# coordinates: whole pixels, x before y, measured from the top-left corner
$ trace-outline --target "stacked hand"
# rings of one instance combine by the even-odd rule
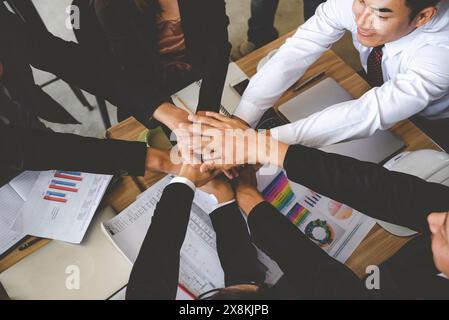
[[[170,126],[174,131],[178,141],[178,145],[171,154],[171,162],[177,164],[171,167],[172,171],[191,180],[198,187],[204,186],[203,190],[216,196],[219,202],[225,202],[234,198],[234,192],[224,175],[231,179],[241,175],[237,182],[236,197],[243,210],[248,214],[255,205],[263,200],[255,187],[248,181],[254,181],[254,166],[248,166],[242,169],[244,164],[272,164],[281,166],[287,150],[287,146],[273,139],[268,132],[258,132],[250,128],[239,119],[231,118],[212,112],[206,112],[195,115],[181,115]]]
[[[271,163],[278,164],[280,159],[279,148],[284,146],[275,140],[266,132],[258,132],[250,128],[238,119],[231,119],[217,113],[208,112],[204,115],[191,115],[187,118],[192,122],[186,123],[181,123],[177,128],[178,144],[184,162],[194,165],[199,168],[203,172],[216,169],[223,169],[228,170],[237,166],[245,164],[254,164],[258,163],[265,164]]]

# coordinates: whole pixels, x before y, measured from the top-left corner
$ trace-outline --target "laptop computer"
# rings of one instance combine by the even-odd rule
[[[353,100],[352,96],[332,78],[327,78],[316,85],[305,91],[281,106],[276,110],[271,108],[258,124],[258,129],[267,129],[294,122],[321,111],[333,105],[347,101]],[[394,156],[405,147],[404,142],[392,133],[388,131],[377,131],[373,136],[366,138],[337,144],[321,148],[323,151],[340,154],[361,160],[377,163],[382,163]]]

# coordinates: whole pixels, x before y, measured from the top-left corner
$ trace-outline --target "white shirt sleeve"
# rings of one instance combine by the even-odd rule
[[[216,211],[218,209],[231,204],[236,202],[236,200],[234,199],[223,203],[217,203],[217,204],[213,206],[213,211]]]
[[[344,35],[346,29],[349,29],[354,22],[352,7],[353,0],[328,0],[318,8],[316,14],[297,30],[294,36],[293,35],[252,79],[235,113],[236,116],[247,122],[250,126],[255,127],[265,111],[273,106],[287,89],[292,86],[319,57]]]
[[[184,177],[176,177],[171,180],[170,184],[179,183],[184,184],[188,186],[192,189],[195,194],[196,190],[196,187],[194,183],[188,179]]]
[[[406,72],[398,75],[393,79],[382,86],[371,90],[359,99],[335,105],[321,112],[312,115],[305,119],[271,130],[273,137],[289,144],[301,144],[312,147],[321,147],[349,140],[367,137],[379,130],[385,130],[397,123],[419,113],[433,102],[445,96],[449,90],[449,63],[441,63],[449,54],[449,49],[426,46],[417,52],[414,59],[410,61]]]

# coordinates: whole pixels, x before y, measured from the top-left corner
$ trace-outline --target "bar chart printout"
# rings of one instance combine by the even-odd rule
[[[287,175],[282,170],[278,170],[274,175],[258,175],[258,187],[266,201],[270,203],[284,215],[293,224],[309,238],[331,256],[344,264],[375,224],[374,220],[341,203],[335,201],[313,191],[306,187],[288,180]]]
[[[110,175],[102,175],[90,174],[72,171],[62,171],[58,170],[41,172],[38,179],[33,188],[27,202],[23,206],[19,215],[14,224],[13,229],[17,231],[21,231],[34,236],[59,240],[74,243],[80,243],[82,240],[92,218],[111,179]]]
[[[62,203],[67,203],[69,195],[78,193],[80,185],[83,179],[81,172],[56,171],[54,175],[54,179],[52,179],[48,188],[44,195],[44,200]]]

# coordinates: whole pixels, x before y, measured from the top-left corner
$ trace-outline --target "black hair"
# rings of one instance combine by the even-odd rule
[[[410,16],[411,20],[412,20],[417,17],[417,16],[423,9],[436,6],[442,0],[406,0],[406,6],[411,9],[411,14]]]

